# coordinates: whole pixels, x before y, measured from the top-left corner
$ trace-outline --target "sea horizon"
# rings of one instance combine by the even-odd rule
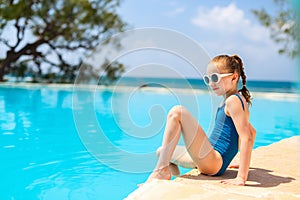
[[[137,77],[129,76],[122,76],[110,84],[104,85],[110,87],[110,86],[137,87],[143,88],[147,87],[152,88],[165,88],[188,89],[194,89],[207,90],[208,86],[204,82],[202,78],[189,78],[159,77],[143,77],[139,76]],[[290,93],[299,93],[299,81],[277,80],[248,80],[246,85],[250,92],[267,92]],[[64,85],[64,83],[54,83],[56,82],[50,83],[44,82],[32,83],[29,81],[24,80],[22,81],[16,81],[10,80],[12,81],[0,82],[0,85],[13,84],[21,85],[22,84],[28,84]],[[92,81],[86,84],[90,85],[97,85],[96,82]],[[238,88],[243,87],[240,80]],[[72,82],[68,84],[73,84]],[[98,84],[99,85],[103,84]]]
[[[112,85],[127,86],[151,87],[159,87],[180,88],[204,89],[207,89],[207,86],[202,79],[194,78],[183,78],[161,77],[132,77],[126,76],[122,77],[113,83]],[[277,80],[247,80],[247,85],[246,83],[247,88],[251,91],[260,92],[279,92],[298,93],[299,89],[299,81]],[[238,87],[241,88],[241,80]]]

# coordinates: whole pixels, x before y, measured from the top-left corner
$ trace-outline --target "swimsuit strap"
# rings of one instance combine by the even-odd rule
[[[240,100],[242,104],[243,109],[244,111],[244,104],[242,99],[239,94],[235,94]]]

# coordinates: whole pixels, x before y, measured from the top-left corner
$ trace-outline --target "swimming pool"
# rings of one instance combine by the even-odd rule
[[[82,136],[78,131],[80,125],[85,125],[90,133],[98,134],[97,130],[91,122],[88,115],[86,118],[75,119],[74,109],[81,113],[83,107],[74,105],[74,99],[72,87],[68,88],[64,87],[30,86],[0,86],[0,156],[1,188],[0,199],[38,199],[49,200],[58,199],[62,200],[67,199],[77,200],[90,199],[121,199],[137,188],[137,184],[145,181],[150,172],[138,173],[119,171],[113,168],[122,168],[122,156],[112,148],[106,146],[102,143],[98,143],[99,148],[104,151],[104,164],[98,161],[94,155],[88,152],[86,146],[82,141]],[[207,92],[197,92],[193,94],[183,90],[176,95],[167,90],[153,89],[142,89],[131,92],[127,89],[114,90],[107,88],[96,89],[83,89],[77,92],[84,104],[93,104],[95,116],[101,129],[113,146],[133,154],[153,153],[160,144],[167,110],[179,103],[191,108],[195,115],[200,116],[199,120],[205,130],[209,127],[212,116],[208,114],[211,110],[211,98]],[[299,134],[300,124],[298,119],[299,109],[297,94],[255,93],[253,103],[251,121],[257,131],[255,147],[267,145],[285,138]],[[147,133],[136,133],[152,123],[158,123],[153,133],[149,133],[150,127]],[[192,109],[194,102],[190,102],[190,98],[196,98],[197,108]]]

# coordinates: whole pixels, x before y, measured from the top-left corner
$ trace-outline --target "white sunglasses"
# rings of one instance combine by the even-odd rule
[[[210,81],[216,84],[220,82],[221,80],[221,78],[232,75],[234,73],[226,73],[222,74],[216,73],[211,74],[210,76],[206,75],[203,76],[204,83],[207,85],[211,84],[210,83]]]

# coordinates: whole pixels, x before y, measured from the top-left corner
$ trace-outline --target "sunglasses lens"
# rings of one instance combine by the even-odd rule
[[[210,80],[209,79],[209,78],[206,74],[203,78],[205,84],[208,85]]]
[[[219,80],[219,78],[217,74],[212,74],[211,77],[211,81],[215,83],[217,83]]]

